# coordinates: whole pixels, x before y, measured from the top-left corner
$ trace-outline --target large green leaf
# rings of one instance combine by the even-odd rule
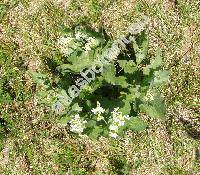
[[[145,52],[144,54],[141,50],[140,52],[136,53],[136,60],[137,64],[139,64],[144,60],[146,55],[145,56]]]
[[[96,121],[94,120],[89,120],[86,124],[85,126],[90,128],[94,128],[92,127],[96,126]]]
[[[58,67],[58,70],[62,72],[73,72],[78,73],[85,69],[86,68],[90,67],[91,66],[91,62],[88,60],[84,60],[86,61],[82,62],[82,64],[81,64],[77,62],[78,63],[73,65],[71,64],[62,64],[62,65]]]
[[[61,89],[62,90],[59,90],[57,95],[58,101],[62,103],[63,105],[68,106],[70,105],[71,101],[71,100],[69,96],[65,90]]]
[[[126,77],[122,76],[118,76],[120,77],[116,77],[112,80],[112,84],[115,85],[119,85],[123,88],[125,88],[129,85],[128,84],[126,80]]]
[[[140,35],[141,36],[136,39],[138,40],[133,39],[132,42],[133,40],[133,45],[135,52],[136,57],[136,61],[137,65],[139,64],[146,58],[148,49],[148,39],[145,33],[143,33]]]
[[[160,48],[158,48],[156,52],[156,58],[152,60],[151,61],[151,65],[150,63],[151,68],[155,69],[161,66],[162,62],[162,57]]]
[[[67,115],[58,120],[58,123],[62,125],[67,125],[67,124],[71,119],[71,117]]]
[[[118,62],[121,68],[124,69],[125,74],[126,73],[132,73],[136,71],[137,69],[136,65],[132,60],[126,61],[128,60],[118,60]]]
[[[155,71],[154,76],[154,85],[161,85],[165,83],[169,80],[169,71],[165,70],[158,70],[160,71]]]
[[[152,104],[141,104],[140,107],[141,111],[144,112],[151,117],[160,119],[164,120],[165,118],[166,111],[164,103],[160,101],[159,102],[155,102],[154,100],[154,104],[152,101]]]
[[[103,131],[103,130],[101,126],[94,126],[93,130],[92,131],[89,135],[89,137],[96,140],[100,135]]]
[[[129,101],[125,99],[122,101],[124,102],[124,106],[121,108],[120,109],[121,112],[125,115],[131,114],[130,113],[131,107]]]
[[[137,117],[133,117],[133,119],[132,117],[130,121],[128,121],[128,128],[135,131],[141,131],[145,129],[146,129],[147,125],[143,120]]]
[[[115,72],[116,74],[115,66],[111,64],[109,65],[108,65],[105,67],[103,72],[102,75],[107,82],[110,83],[115,83],[114,78],[115,80]]]
[[[149,65],[147,65],[147,66],[143,68],[143,74],[145,75],[149,75],[150,74],[150,70],[151,66]]]
[[[134,87],[129,88],[130,93],[132,97],[132,99],[139,98],[141,94],[140,89],[141,88],[140,85],[137,85]]]
[[[82,111],[82,107],[79,106],[78,103],[76,103],[71,107],[72,111],[74,111],[78,112]]]
[[[47,79],[47,74],[39,73],[31,71],[29,71],[29,72],[32,77],[33,81],[37,83],[38,84],[42,84],[43,85]]]
[[[83,54],[79,55],[76,53],[71,55],[68,59],[71,63],[69,64],[64,64],[60,65],[57,69],[62,72],[72,72],[70,71],[77,73],[81,72],[82,71],[86,68],[91,68],[94,62],[94,59],[97,57],[98,53],[98,52],[91,51],[91,52],[87,54],[85,53],[81,53]]]

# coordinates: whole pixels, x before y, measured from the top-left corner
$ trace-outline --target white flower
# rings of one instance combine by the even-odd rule
[[[129,115],[123,115],[122,112],[119,111],[119,107],[115,108],[114,109],[111,113],[112,115],[112,119],[111,117],[110,122],[109,131],[110,129],[109,135],[114,138],[116,138],[118,135],[117,134],[119,127],[124,125],[126,120],[130,120],[130,119]]]
[[[82,37],[81,32],[77,32],[75,35],[75,37],[77,40],[81,40]]]
[[[79,115],[80,114],[76,114],[76,115],[72,117],[74,118],[70,120],[72,121],[68,122],[70,123],[70,128],[71,126],[70,131],[80,134],[82,133],[85,127],[85,124],[88,122],[84,120],[85,121],[81,120],[81,119]]]
[[[118,106],[118,108],[114,108],[114,110],[115,111],[111,112],[113,117],[113,121],[117,124],[119,125],[117,126],[123,126],[125,122],[125,119],[123,115],[122,116],[122,112],[118,112],[119,108]]]
[[[115,108],[114,108],[113,112],[111,112],[112,114],[112,118],[111,122],[118,126],[123,126],[124,125],[126,120],[130,120],[130,119],[129,115],[123,115],[122,112],[118,111],[119,109],[119,107]]]
[[[91,111],[96,115],[97,114],[103,114],[105,111],[106,110],[101,107],[99,102],[97,100],[97,107],[92,109]]]
[[[106,110],[101,107],[99,102],[97,100],[97,107],[92,109],[91,111],[92,111],[94,115],[97,115],[97,121],[104,120],[104,117],[102,115],[105,111]]]
[[[118,112],[119,108],[119,107],[115,108],[114,109],[111,113],[113,116],[113,117],[117,117],[115,116],[120,115],[120,112]]]
[[[75,47],[76,49],[76,43],[74,43],[74,38],[70,37],[60,37],[62,38],[58,39],[58,47],[60,48],[60,52],[65,56],[67,56],[71,54],[74,50]]]
[[[117,119],[114,121],[117,121],[118,125],[119,126],[123,126],[125,124],[125,120],[123,119],[121,120]]]
[[[106,110],[101,107],[95,107],[97,108],[93,108],[91,111],[96,115],[96,114],[100,114],[106,112],[104,111]]]
[[[84,48],[86,52],[87,53],[89,53],[87,52],[91,50],[91,49],[99,44],[97,40],[95,38],[91,37],[90,37],[86,39],[87,41],[87,43],[86,43]]]
[[[68,37],[62,37],[58,40],[58,44],[62,46],[68,46],[73,39],[74,41],[74,38]]]
[[[86,39],[87,37],[87,35],[79,31],[77,33],[76,31],[75,37],[77,40]]]
[[[79,114],[76,114],[74,117],[75,120],[80,120],[80,118]]]
[[[116,125],[110,125],[109,128],[111,131],[118,131],[118,126]]]
[[[87,43],[86,42],[84,49],[87,54],[91,49],[91,46]]]
[[[94,47],[98,45],[99,44],[98,40],[92,37],[89,37],[87,40],[87,41],[90,46],[90,47]]]
[[[104,117],[102,115],[98,114],[97,119],[97,121],[104,120]]]
[[[109,136],[113,138],[117,138],[118,136],[118,134],[114,132],[110,132],[109,135]]]
[[[126,120],[130,120],[130,116],[128,115],[124,115],[124,117]]]

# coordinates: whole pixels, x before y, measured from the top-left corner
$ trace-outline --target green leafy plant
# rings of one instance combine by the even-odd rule
[[[123,40],[119,40],[114,42],[103,35],[88,28],[84,27],[77,27],[72,30],[66,29],[62,31],[61,37],[58,41],[57,46],[61,54],[55,56],[61,58],[56,68],[57,74],[50,79],[47,75],[38,73],[32,73],[35,80],[42,89],[38,93],[42,98],[41,102],[50,106],[56,115],[60,116],[59,123],[65,126],[69,125],[71,131],[80,134],[86,134],[93,138],[97,138],[100,136],[109,136],[116,138],[123,135],[126,130],[140,131],[146,128],[147,124],[143,120],[138,117],[138,113],[144,113],[152,117],[160,119],[165,119],[165,107],[164,102],[159,92],[159,88],[168,80],[169,72],[161,69],[162,61],[161,51],[158,48],[155,58],[151,58],[148,54],[148,38],[143,28],[140,33],[134,34],[129,33]]]

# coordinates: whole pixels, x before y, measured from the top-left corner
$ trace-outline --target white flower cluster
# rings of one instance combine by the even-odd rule
[[[99,102],[97,100],[97,107],[92,109],[91,111],[95,114],[93,115],[97,115],[97,121],[104,120],[104,117],[102,115],[105,111],[106,110],[101,107]]]
[[[129,115],[123,115],[122,112],[119,111],[119,107],[115,108],[114,109],[111,113],[112,115],[112,117],[109,122],[110,126],[109,124],[109,136],[113,138],[117,138],[118,136],[118,131],[119,127],[123,126],[125,124],[126,120],[130,120],[130,119]],[[105,120],[102,114],[105,112],[105,111],[106,110],[101,107],[99,102],[97,102],[97,107],[92,109],[91,111],[95,114],[93,115],[97,115],[97,121],[103,120],[108,124]]]
[[[98,40],[94,39],[96,38],[90,37],[85,40],[87,41],[84,48],[84,49],[86,52],[87,54],[88,52],[89,51],[93,48],[97,46],[98,46],[99,43]]]
[[[60,49],[61,53],[65,56],[67,56],[74,52],[78,47],[79,46],[85,46],[82,48],[86,51],[84,52],[87,53],[93,48],[98,46],[99,45],[99,41],[93,37],[91,37],[84,33],[80,31],[77,31],[74,37],[64,37],[64,36],[59,39],[58,40],[58,46]]]
[[[70,131],[80,134],[81,134],[85,128],[85,124],[88,122],[84,120],[85,121],[81,120],[81,119],[79,115],[80,114],[76,114],[76,115],[72,117],[74,118],[70,120],[72,121],[68,122],[70,123],[70,128],[71,126]]]
[[[110,137],[117,138],[118,136],[117,132],[118,132],[119,127],[124,125],[126,120],[130,120],[130,119],[129,115],[123,115],[122,112],[119,111],[119,107],[116,108],[115,107],[113,112],[111,112],[112,114],[112,118],[110,122],[112,124],[109,127],[110,132],[109,133]]]
[[[74,50],[73,48],[76,47],[74,38],[70,37],[61,37],[58,41],[58,46],[60,49],[61,53],[65,56],[67,56],[71,54]]]
[[[75,37],[78,41],[82,41],[82,40],[87,38],[88,36],[85,34],[79,31],[77,33],[76,31]]]

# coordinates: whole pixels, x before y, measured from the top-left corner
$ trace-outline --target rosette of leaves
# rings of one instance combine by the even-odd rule
[[[92,66],[93,62],[99,58],[112,44],[112,39],[105,39],[105,37],[97,32],[84,28],[76,28],[73,30],[63,30],[63,36],[72,38],[73,46],[70,46],[70,52],[61,56],[64,60],[57,68],[59,73],[56,77],[56,86],[54,89],[57,93],[53,101],[53,108],[60,117],[59,123],[63,124],[65,126],[69,124],[68,122],[72,119],[73,115],[78,114],[85,120],[87,121],[83,134],[87,134],[92,138],[98,138],[99,136],[103,136],[107,137],[109,134],[109,124],[111,117],[111,113],[115,108],[119,107],[119,111],[126,115],[130,115],[130,120],[118,129],[118,135],[122,137],[126,130],[140,131],[146,128],[147,124],[138,117],[138,113],[144,113],[151,117],[161,119],[165,119],[165,107],[164,102],[159,92],[159,88],[168,81],[169,76],[169,72],[161,69],[162,67],[162,57],[160,49],[157,49],[156,55],[153,58],[148,55],[148,38],[144,31],[136,35],[129,34],[125,37],[131,42],[125,43],[126,48],[119,46],[120,50],[120,53],[117,58],[108,63],[103,64],[103,71],[100,73],[95,75],[95,79],[89,83],[86,84],[80,91],[79,95],[69,103],[67,91],[71,85],[76,84],[76,80],[81,77],[80,72],[88,69]],[[103,116],[104,120],[97,120],[97,117],[91,112],[92,108],[96,108],[97,100],[105,110]],[[96,45],[88,50],[85,47],[88,37],[92,37],[96,41]],[[76,37],[79,32],[80,37]]]

